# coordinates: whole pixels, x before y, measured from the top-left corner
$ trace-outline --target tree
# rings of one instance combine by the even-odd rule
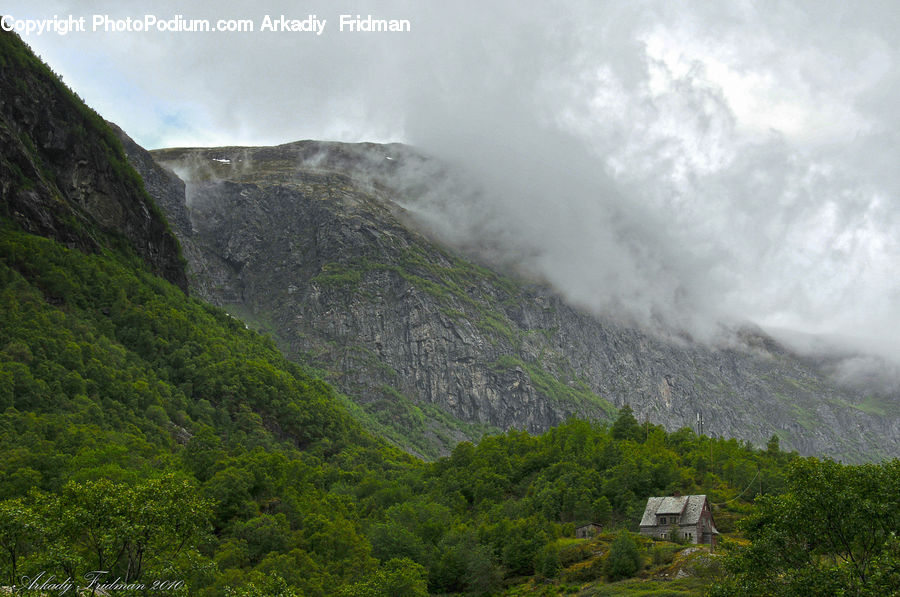
[[[27,503],[20,499],[0,503],[0,546],[7,552],[13,574],[18,560],[27,545],[33,559],[42,563],[48,571],[62,571],[65,576],[72,576],[79,565],[91,570],[106,570],[126,582],[139,579],[150,562],[159,570],[169,567],[173,558],[194,541],[205,528],[210,515],[211,504],[199,497],[194,486],[170,474],[135,486],[113,483],[107,480],[69,483],[63,488],[61,496],[32,492]],[[38,531],[42,536],[43,541],[37,542]]]
[[[396,558],[388,561],[369,578],[345,587],[339,593],[340,597],[427,597],[428,593],[427,580],[427,571],[423,566],[412,561],[407,558]]]
[[[482,545],[477,545],[471,550],[466,559],[466,568],[465,589],[471,593],[480,595],[493,593],[500,587],[503,576],[502,572],[495,564],[488,548]]]
[[[604,564],[604,573],[610,581],[615,581],[630,577],[640,570],[642,564],[637,545],[628,532],[623,530],[618,535],[611,545],[610,552]]]
[[[466,532],[447,536],[439,545],[440,559],[432,566],[429,576],[430,588],[432,592],[444,593],[449,592],[454,593],[466,591],[477,594],[491,593],[499,588],[503,576],[501,570],[495,563],[490,548],[477,542],[473,534]]]
[[[302,597],[302,594],[297,589],[288,586],[287,582],[279,575],[273,574],[265,577],[257,582],[251,582],[239,587],[226,587],[225,592],[226,597]]]
[[[545,545],[537,554],[535,560],[535,569],[536,573],[545,578],[554,578],[559,572],[561,568],[559,553],[559,549],[555,542]]]
[[[419,562],[423,561],[425,553],[425,548],[421,539],[406,528],[395,522],[373,524],[368,534],[372,547],[372,555],[382,561],[386,561],[396,558],[406,558]]]
[[[287,552],[292,542],[291,531],[284,514],[271,515],[265,514],[253,518],[247,521],[235,523],[233,532],[236,537],[245,541],[247,546],[247,553],[251,564],[256,564],[265,556],[271,552]]]
[[[40,520],[37,514],[20,498],[0,501],[0,552],[5,559],[8,572],[6,578],[12,585],[18,581],[18,566],[19,560],[39,537],[41,533]]]
[[[424,597],[428,596],[427,585],[427,571],[422,565],[418,564],[407,558],[389,560],[375,575],[375,586],[377,590],[375,595],[389,597]]]
[[[536,529],[536,522],[532,519],[523,519],[514,522],[510,527],[505,538],[501,554],[501,563],[514,575],[529,575],[533,573],[535,558],[541,548],[547,541],[547,534]]]
[[[593,522],[601,524],[606,524],[610,519],[612,512],[611,504],[606,496],[601,496],[593,502]]]
[[[615,439],[624,440],[640,441],[644,436],[643,429],[633,415],[633,410],[627,404],[620,409],[618,417],[611,427],[611,434]]]
[[[200,496],[195,485],[170,473],[159,478],[149,480],[129,490],[119,486],[124,499],[129,500],[126,553],[128,561],[126,578],[139,578],[148,560],[164,565],[188,546],[193,544],[206,532],[212,512],[212,502]]]
[[[788,492],[779,496],[763,496],[757,500],[756,510],[739,524],[751,543],[745,547],[729,545],[725,565],[732,576],[717,589],[717,595],[773,595],[784,596],[849,594],[860,595],[897,595],[896,586],[892,581],[900,568],[896,555],[896,538],[900,530],[900,461],[846,467],[830,460],[821,461],[812,458],[795,461],[788,472]]]

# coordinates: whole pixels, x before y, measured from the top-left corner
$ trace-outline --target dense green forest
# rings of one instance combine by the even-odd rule
[[[574,524],[590,521],[633,530],[648,496],[673,492],[709,494],[714,503],[782,489],[784,465],[792,456],[776,449],[759,451],[733,440],[698,438],[688,429],[668,434],[661,427],[639,424],[626,408],[610,427],[575,421],[537,437],[515,431],[457,447],[451,456],[432,463],[419,462],[365,433],[343,410],[332,389],[281,357],[271,342],[220,310],[186,297],[181,291],[144,270],[135,259],[115,253],[88,255],[6,226],[0,242],[0,317],[5,322],[0,335],[0,399],[2,406],[0,542],[5,582],[50,569],[64,577],[79,570],[108,569],[123,577],[185,579],[191,594],[221,595],[225,589],[283,581],[306,595],[381,591],[371,583],[404,583],[441,592],[496,590],[507,580],[533,575],[541,561],[552,558],[557,540],[572,535]],[[724,511],[719,524],[727,531],[729,518]],[[738,514],[745,502],[732,502]]]
[[[113,594],[368,596],[444,594],[618,594],[643,590],[626,579],[637,576],[653,585],[683,546],[646,540],[633,534],[648,497],[676,492],[709,495],[720,531],[735,538],[724,544],[724,557],[697,568],[700,581],[666,594],[688,594],[716,584],[718,594],[887,594],[900,583],[897,534],[900,475],[897,462],[856,467],[804,459],[781,450],[775,437],[766,448],[639,423],[626,406],[608,423],[571,421],[537,437],[517,430],[457,446],[450,456],[429,463],[417,460],[364,430],[344,408],[340,395],[311,372],[284,359],[273,343],[223,311],[197,301],[154,274],[126,243],[106,243],[87,253],[24,231],[7,217],[1,217],[0,238],[0,584],[59,592],[68,578],[81,585],[120,582]],[[576,525],[596,521],[605,532],[594,540],[572,538]],[[603,592],[615,580],[617,593]]]

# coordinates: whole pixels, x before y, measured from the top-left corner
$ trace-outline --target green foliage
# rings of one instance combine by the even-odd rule
[[[900,531],[900,461],[895,460],[877,464],[846,466],[828,460],[805,459],[794,461],[790,468],[786,494],[761,498],[754,512],[739,524],[751,543],[747,546],[726,543],[726,566],[732,576],[716,590],[716,595],[882,595],[897,594],[897,579],[900,574],[900,560],[897,556],[897,535]]]
[[[240,587],[227,587],[224,594],[228,597],[303,597],[303,593],[295,588],[289,586],[286,580],[282,577],[276,574],[251,581]]]
[[[661,545],[655,545],[651,551],[651,563],[655,566],[659,566],[671,563],[674,558],[674,555],[678,547],[669,547]]]
[[[20,498],[0,501],[0,547],[4,560],[4,567],[7,573],[0,578],[14,585],[20,577],[19,573],[22,557],[31,551],[33,545],[40,540],[44,525],[39,513],[30,507]]]
[[[430,571],[429,580],[429,589],[433,592],[467,592],[477,594],[489,594],[498,589],[502,582],[503,574],[492,551],[488,546],[478,544],[470,533],[447,538],[440,546],[440,556]]]
[[[536,556],[534,565],[536,573],[542,577],[547,578],[555,578],[561,569],[559,549],[555,543],[546,543],[539,551]]]
[[[391,559],[368,580],[347,587],[340,593],[340,597],[424,597],[428,595],[426,575],[426,571],[424,567],[408,559]]]
[[[643,430],[635,418],[632,410],[630,406],[626,404],[621,410],[618,417],[612,425],[611,432],[614,438],[624,440],[640,441],[644,436]]]
[[[215,505],[210,513],[216,535],[200,554],[196,537],[167,564],[200,583],[192,592],[218,594],[231,582],[252,583],[249,573],[254,567],[284,568],[270,554],[281,554],[306,564],[309,574],[293,581],[314,589],[336,579],[351,578],[353,565],[365,572],[369,548],[358,527],[356,509],[327,491],[330,484],[354,477],[353,469],[384,470],[411,460],[367,436],[342,410],[332,389],[282,358],[273,345],[221,311],[185,297],[180,291],[135,266],[131,256],[109,253],[89,256],[5,227],[0,230],[0,390],[0,496],[7,509],[22,507],[29,491],[38,490],[64,506],[70,528],[41,529],[72,538],[80,531],[92,543],[56,542],[55,550],[28,538],[34,525],[5,528],[3,577],[21,571],[21,557],[53,569],[119,568],[129,575],[144,574],[148,555],[168,540],[152,532],[154,516],[171,516],[175,522],[192,509],[165,510],[141,487],[174,474],[192,480],[190,497]],[[222,562],[224,576],[217,582],[205,572],[211,561]],[[141,505],[154,508],[138,511],[128,509]],[[49,520],[46,509],[36,520]]]
[[[34,575],[44,570],[64,576],[72,576],[75,570],[106,570],[128,582],[140,579],[147,567],[160,574],[171,566],[176,556],[187,546],[196,544],[206,530],[212,503],[201,497],[189,482],[170,474],[133,486],[113,483],[107,480],[67,483],[60,495],[32,492],[27,499],[17,498],[0,502],[0,546],[6,551],[3,563],[4,577],[14,584],[23,575]],[[25,566],[21,565],[23,555],[27,556]]]
[[[613,582],[634,576],[642,567],[641,557],[637,545],[628,532],[622,530],[611,545],[609,554],[604,564],[604,573],[609,580]]]
[[[46,501],[73,510],[70,527],[52,530],[74,538],[77,528],[120,529],[134,515],[121,501],[155,478],[185,479],[195,499],[210,505],[211,534],[202,542],[196,534],[177,552],[168,552],[163,537],[150,537],[145,545],[128,533],[99,533],[88,543],[70,540],[54,550],[33,535],[48,516],[20,517],[18,527],[7,521],[1,540],[5,577],[37,565],[75,573],[99,562],[129,574],[160,570],[186,580],[191,595],[221,595],[228,590],[278,594],[328,595],[338,591],[418,590],[424,578],[430,591],[491,593],[513,576],[555,573],[557,525],[590,519],[614,526],[634,524],[648,496],[678,491],[736,496],[759,466],[766,473],[765,491],[780,488],[780,466],[791,454],[754,451],[744,444],[640,425],[640,443],[617,437],[603,426],[574,420],[539,437],[515,431],[457,447],[450,456],[429,464],[418,463],[369,436],[343,410],[341,397],[323,382],[283,358],[272,343],[223,312],[196,301],[138,267],[132,257],[110,253],[86,255],[5,227],[0,238],[0,397],[0,498],[6,509],[38,506],[27,497],[33,489]],[[416,411],[395,413],[414,422]],[[709,443],[714,441],[715,461],[709,462]],[[414,563],[399,568],[386,566],[393,561]]]
[[[606,585],[595,586],[591,591],[583,594],[593,597],[692,597],[705,594],[708,587],[708,581],[689,577],[681,579],[668,579],[663,582],[650,582],[641,578],[629,579]]]

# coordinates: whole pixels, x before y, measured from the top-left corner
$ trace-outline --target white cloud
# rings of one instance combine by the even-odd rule
[[[458,165],[486,191],[478,203],[438,202],[430,204],[434,221],[471,242],[488,237],[496,248],[557,284],[577,302],[601,310],[615,309],[645,321],[661,318],[699,330],[720,316],[812,331],[858,336],[882,353],[896,354],[900,328],[900,282],[895,275],[900,257],[900,181],[895,173],[900,154],[899,12],[893,2],[840,3],[574,2],[531,5],[520,2],[461,3],[358,2],[197,3],[187,16],[214,18],[313,13],[334,23],[340,12],[409,17],[414,31],[395,36],[323,34],[77,35],[28,39],[92,105],[149,146],[272,143],[308,138],[411,142]],[[39,8],[15,0],[7,10],[29,15],[104,12],[117,14],[188,13],[179,2],[55,3]]]

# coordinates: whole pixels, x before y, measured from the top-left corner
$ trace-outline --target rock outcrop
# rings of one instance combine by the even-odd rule
[[[858,461],[900,455],[900,420],[891,411],[895,398],[875,403],[831,382],[823,372],[757,331],[741,330],[730,347],[711,347],[638,329],[578,311],[549,289],[498,273],[435,243],[418,229],[413,219],[394,199],[400,191],[390,187],[392,167],[414,155],[405,147],[301,142],[277,147],[160,150],[152,153],[155,160],[184,176],[191,227],[177,226],[183,242],[192,244],[190,255],[198,293],[258,328],[270,332],[291,357],[320,368],[362,407],[360,416],[414,452],[428,456],[447,451],[457,440],[476,438],[483,430],[519,428],[539,433],[573,415],[602,421],[627,402],[639,417],[672,429],[695,425],[702,412],[705,433],[737,437],[761,446],[774,434],[784,447]],[[175,221],[183,221],[182,206],[160,199]],[[133,161],[147,175],[146,159]]]
[[[88,108],[35,57],[14,33],[0,32],[0,180],[0,215],[29,232],[53,238],[71,247],[91,252],[108,245],[129,246],[153,271],[187,291],[188,285],[177,239],[169,229],[165,217],[145,191],[141,179],[129,165],[118,138],[102,119]]]

